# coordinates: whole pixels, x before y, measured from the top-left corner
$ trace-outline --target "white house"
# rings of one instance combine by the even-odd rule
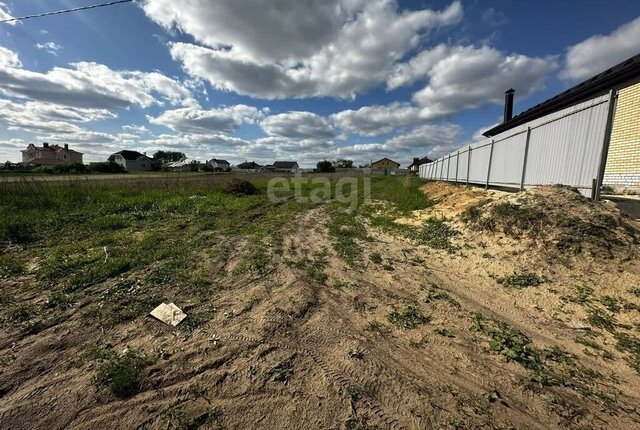
[[[112,154],[108,159],[109,162],[114,162],[122,166],[126,171],[150,171],[152,168],[152,160],[145,155],[136,151],[124,150]]]

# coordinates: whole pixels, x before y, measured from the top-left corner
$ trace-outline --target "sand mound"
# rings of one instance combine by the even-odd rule
[[[585,254],[608,259],[616,255],[634,252],[638,242],[638,232],[632,219],[615,208],[585,198],[571,188],[556,186],[545,186],[531,189],[523,193],[494,195],[492,201],[485,200],[475,205],[467,206],[466,210],[459,214],[459,218],[471,229],[488,233],[504,234],[516,239],[529,239],[545,245],[545,250],[566,254]],[[461,201],[468,200],[466,193],[462,192]],[[452,200],[456,198],[456,194],[450,194],[447,199]]]

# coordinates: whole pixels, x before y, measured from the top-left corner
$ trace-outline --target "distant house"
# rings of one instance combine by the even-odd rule
[[[83,154],[74,150],[70,150],[68,144],[66,144],[62,147],[58,145],[51,145],[45,142],[42,147],[37,147],[31,143],[25,150],[22,150],[22,164],[32,166],[48,166],[65,165],[83,162]]]
[[[372,163],[371,167],[374,169],[398,169],[400,166],[400,164],[392,160],[387,158],[384,158]]]
[[[208,163],[214,171],[220,172],[225,171],[230,168],[230,164],[227,160],[217,159],[213,158],[215,159],[211,159]]]
[[[152,160],[145,155],[136,151],[126,150],[122,150],[111,155],[108,159],[109,162],[114,162],[122,166],[126,171],[150,171],[152,168]]]
[[[299,166],[297,162],[293,161],[277,161],[270,165],[264,166],[263,169],[264,170],[276,172],[295,172],[299,170]]]
[[[419,166],[425,164],[433,162],[434,161],[430,159],[427,157],[419,158],[415,157],[417,158],[413,158],[413,162],[409,165],[409,170],[413,172],[418,172],[419,170]]]

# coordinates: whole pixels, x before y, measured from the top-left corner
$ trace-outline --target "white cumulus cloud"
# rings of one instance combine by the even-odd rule
[[[253,123],[257,120],[263,117],[268,110],[260,110],[254,107],[243,105],[236,105],[234,106],[205,110],[198,108],[184,108],[166,111],[157,117],[148,117],[149,123],[165,126],[175,131],[187,133],[205,134],[210,133],[229,133],[235,131],[238,127],[244,123]]]
[[[569,80],[581,80],[589,78],[604,71],[628,58],[640,53],[640,16],[632,21],[623,25],[608,35],[595,35],[567,49],[565,66],[560,74],[561,78]]]
[[[407,52],[417,47],[431,30],[459,22],[463,15],[462,4],[457,0],[441,11],[426,9],[411,11],[400,11],[396,0],[329,0],[325,1],[297,0],[268,1],[264,0],[222,0],[214,2],[199,0],[178,3],[171,0],[145,0],[143,7],[148,16],[168,29],[176,29],[193,36],[199,45],[183,42],[170,44],[171,54],[191,76],[207,80],[216,88],[267,99],[296,98],[318,96],[351,97],[385,81],[395,65]]]

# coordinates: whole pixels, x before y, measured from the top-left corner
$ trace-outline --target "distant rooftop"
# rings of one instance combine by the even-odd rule
[[[145,157],[147,156],[137,151],[127,150],[123,150],[117,152],[112,155],[112,157],[116,155],[121,155],[125,160],[130,161],[134,161],[141,157]]]

